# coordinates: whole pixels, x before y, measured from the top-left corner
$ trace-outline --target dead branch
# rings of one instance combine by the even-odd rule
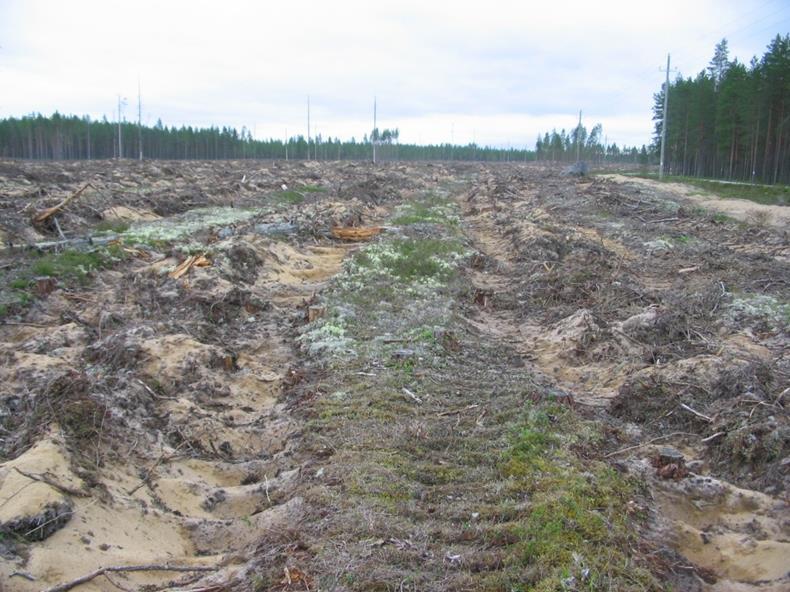
[[[60,484],[49,477],[45,474],[35,474],[29,473],[18,468],[14,467],[16,471],[25,477],[34,481],[42,482],[64,493],[78,497],[90,497],[90,494],[86,492]]]
[[[103,567],[69,582],[46,589],[44,592],[65,592],[107,573],[120,572],[163,571],[188,572],[205,572],[216,571],[219,567],[209,566],[174,566],[167,564],[149,564],[147,565],[117,566]]]
[[[712,435],[705,438],[700,441],[702,443],[707,443],[724,435],[726,435],[726,432],[717,432]]]
[[[52,219],[58,233],[58,234],[62,240],[67,240],[67,238],[64,234],[59,224],[56,216],[53,216]]]
[[[48,525],[58,521],[61,517],[68,516],[75,514],[73,510],[69,510],[62,513],[56,515],[52,518],[41,524],[24,533],[23,536],[27,537],[39,530],[43,531],[44,527],[48,526]]]
[[[661,440],[667,439],[676,436],[693,436],[697,434],[687,433],[689,432],[673,432],[673,433],[662,435],[637,445],[631,446],[606,454],[603,458],[609,458],[626,452],[644,447]]]
[[[103,245],[110,243],[119,239],[119,235],[113,234],[104,236],[96,237],[91,236],[52,241],[46,241],[42,242],[25,244],[20,246],[25,249],[46,250],[57,249],[64,246],[91,245]]]
[[[422,400],[418,397],[412,392],[408,389],[404,387],[403,386],[402,391],[417,403],[420,404],[422,403]]]
[[[127,492],[127,495],[132,495],[142,487],[147,484],[153,472],[163,461],[172,459],[176,456],[181,447],[189,442],[184,438],[169,456],[163,451],[153,464],[146,472],[144,476],[136,486]]]
[[[171,279],[178,279],[184,275],[193,267],[203,267],[208,266],[212,263],[208,260],[203,253],[202,255],[193,255],[187,258],[172,271],[168,274]]]
[[[711,417],[705,415],[695,410],[689,406],[681,402],[680,407],[683,409],[691,413],[699,418],[711,423],[714,421]]]
[[[33,215],[33,224],[41,224],[47,221],[51,217],[63,210],[69,203],[80,196],[88,187],[92,187],[91,182],[87,183],[81,188],[55,206],[43,210]]]
[[[437,417],[442,417],[454,415],[459,414],[464,411],[474,409],[479,407],[479,404],[472,404],[466,406],[462,408],[455,409],[437,413]]]

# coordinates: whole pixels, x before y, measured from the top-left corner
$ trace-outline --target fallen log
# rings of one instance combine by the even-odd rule
[[[120,239],[119,235],[115,234],[111,235],[105,235],[97,237],[92,236],[78,237],[63,240],[51,241],[46,241],[35,243],[29,243],[11,246],[13,248],[19,248],[27,250],[39,250],[44,251],[56,249],[67,246],[94,245],[104,245]]]
[[[378,234],[383,230],[382,227],[332,227],[331,232],[332,236],[341,240],[356,241],[367,240]]]

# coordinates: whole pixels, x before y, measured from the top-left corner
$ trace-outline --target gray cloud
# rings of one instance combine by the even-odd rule
[[[588,123],[602,122],[610,140],[634,145],[650,141],[652,93],[662,84],[659,68],[669,50],[685,76],[703,69],[720,37],[729,36],[733,53],[744,61],[761,52],[771,36],[790,27],[790,10],[782,0],[746,2],[666,2],[663,9],[649,2],[418,2],[308,2],[280,3],[232,1],[135,2],[0,0],[0,116],[59,111],[112,118],[118,92],[130,98],[126,116],[132,118],[139,75],[143,84],[144,119],[150,123],[247,126],[260,137],[305,133],[305,96],[312,96],[314,128],[326,135],[359,138],[371,128],[372,96],[379,96],[381,126],[400,127],[403,141],[467,141],[497,144],[532,145],[538,132],[572,126],[580,107]]]

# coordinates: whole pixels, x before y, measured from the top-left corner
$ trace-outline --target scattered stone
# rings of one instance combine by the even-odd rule
[[[672,447],[665,446],[660,448],[658,452],[652,460],[652,464],[657,470],[657,475],[663,479],[667,479],[680,480],[689,475],[688,469],[685,465],[685,457],[681,452]]]
[[[396,360],[406,360],[414,357],[416,354],[415,350],[408,348],[401,348],[392,352],[391,357]]]
[[[232,227],[227,226],[220,229],[217,233],[217,237],[221,240],[227,239],[233,235],[235,231]]]
[[[254,225],[254,232],[266,236],[290,235],[295,233],[299,230],[296,225],[289,223],[263,223]]]

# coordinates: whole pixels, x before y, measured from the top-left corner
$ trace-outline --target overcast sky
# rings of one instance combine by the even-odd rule
[[[0,0],[0,116],[58,112],[114,119],[118,93],[129,98],[122,116],[136,120],[138,76],[142,86],[143,122],[153,125],[159,117],[167,125],[248,127],[259,138],[306,134],[306,96],[311,95],[313,133],[359,139],[372,128],[372,102],[378,96],[379,127],[400,128],[402,142],[450,142],[533,147],[537,133],[574,126],[580,108],[588,127],[600,121],[610,142],[641,145],[650,141],[652,95],[661,85],[667,51],[682,75],[694,75],[708,64],[716,42],[726,36],[732,56],[744,61],[762,53],[773,35],[790,31],[789,0],[580,1],[543,0],[539,2],[487,0],[440,2],[432,0],[309,1],[222,1]]]

